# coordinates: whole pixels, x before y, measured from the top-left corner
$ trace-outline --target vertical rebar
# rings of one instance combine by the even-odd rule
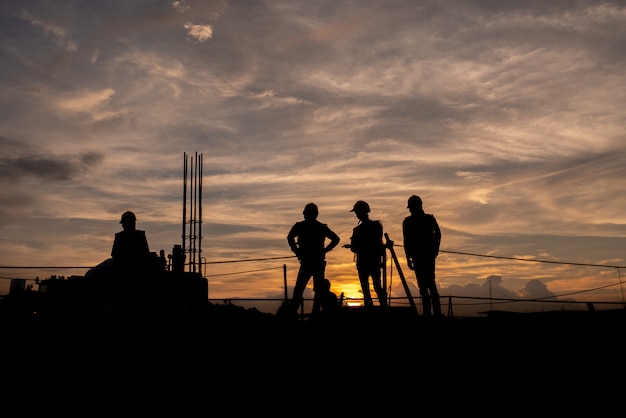
[[[202,180],[203,176],[202,169],[202,154],[199,154],[198,167],[198,229],[198,262],[201,263],[202,257],[201,243],[202,241]],[[202,271],[200,266],[198,271]]]
[[[184,153],[183,176],[183,201],[182,224],[182,243],[181,247],[183,256],[184,256],[186,247],[186,212],[187,190],[187,178],[188,168],[187,155],[188,154]],[[184,264],[184,258],[183,261]]]
[[[195,242],[196,244],[195,227],[196,212],[195,203],[195,188],[196,170],[197,164],[193,164],[197,161],[192,160],[192,169],[190,175],[191,176],[190,180],[191,184],[190,195],[190,204],[192,213],[189,224],[189,231],[190,247],[189,251],[190,255],[189,272],[195,272]],[[196,157],[197,159],[197,152]]]
[[[202,195],[202,155],[196,152],[193,158],[184,153],[184,180],[183,203],[183,250],[186,255],[186,263],[190,272],[201,272],[201,239],[201,227],[202,207],[201,203]],[[189,216],[187,216],[187,203],[190,206],[189,211]]]

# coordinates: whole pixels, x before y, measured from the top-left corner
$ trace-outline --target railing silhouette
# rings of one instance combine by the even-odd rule
[[[487,316],[495,312],[526,313],[554,311],[556,310],[587,311],[622,309],[622,302],[600,301],[575,301],[569,300],[497,298],[469,296],[441,295],[441,301],[442,311],[446,311],[446,317],[453,318]],[[208,298],[209,302],[215,304],[230,304],[272,313],[276,312],[285,299],[281,298],[245,298],[234,297],[230,298]],[[410,304],[405,295],[396,297],[388,297],[389,308],[409,308]],[[362,306],[363,298],[344,298],[341,306],[358,308]],[[307,317],[311,312],[313,298],[304,298],[304,303],[300,311],[300,315]],[[413,300],[417,307],[419,316],[421,315],[420,296],[414,296]],[[498,307],[505,306],[509,309],[494,309],[494,304]],[[521,309],[513,305],[522,305]],[[568,304],[567,310],[563,307]],[[555,307],[549,305],[560,305]]]

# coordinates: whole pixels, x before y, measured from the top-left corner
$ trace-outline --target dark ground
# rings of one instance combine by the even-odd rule
[[[374,309],[369,311],[363,308],[343,308],[333,317],[312,318],[302,317],[287,318],[234,305],[219,305],[208,303],[204,308],[193,312],[158,313],[154,311],[95,315],[91,312],[65,312],[43,316],[2,315],[6,337],[16,337],[15,342],[28,344],[43,353],[63,349],[72,350],[79,345],[84,350],[99,349],[104,346],[119,347],[144,346],[155,353],[163,347],[198,349],[203,347],[222,358],[240,357],[239,352],[246,353],[242,358],[251,359],[258,355],[289,357],[290,353],[297,352],[307,355],[348,355],[353,351],[396,351],[419,355],[419,350],[425,350],[432,356],[470,354],[483,357],[494,353],[530,356],[560,352],[588,354],[621,346],[626,323],[626,310],[595,311],[560,311],[520,314],[494,311],[482,317],[429,319],[415,314],[407,308]]]
[[[207,303],[206,283],[189,276],[189,292],[164,276],[164,285],[147,296],[143,291],[131,297],[104,299],[80,278],[46,281],[46,292],[28,292],[0,299],[0,378],[5,409],[25,413],[63,414],[98,415],[149,415],[234,414],[247,416],[274,415],[382,415],[419,414],[437,408],[437,413],[520,415],[520,407],[529,407],[529,414],[553,412],[563,416],[568,405],[580,413],[590,403],[596,416],[604,406],[613,407],[621,397],[621,386],[613,382],[623,379],[625,368],[623,334],[626,323],[626,310],[517,314],[496,311],[479,318],[442,318],[430,321],[404,308],[377,309],[343,308],[334,316],[314,318],[287,318],[233,305]]]
[[[611,382],[623,378],[623,336],[626,311],[570,312],[547,312],[539,314],[513,314],[497,312],[482,318],[444,318],[429,321],[401,308],[367,311],[361,308],[346,308],[333,317],[303,320],[283,318],[234,305],[209,305],[193,313],[94,315],[61,314],[44,317],[19,317],[2,310],[2,382],[19,395],[30,394],[27,404],[45,406],[46,411],[69,412],[130,413],[130,407],[138,414],[169,412],[176,415],[222,411],[238,415],[285,414],[295,407],[303,415],[336,413],[345,406],[345,415],[377,414],[393,416],[425,408],[424,401],[444,413],[518,413],[522,405],[532,411],[563,413],[569,407],[593,404],[595,413],[614,404],[609,399],[622,387]],[[5,390],[5,403],[12,398]]]

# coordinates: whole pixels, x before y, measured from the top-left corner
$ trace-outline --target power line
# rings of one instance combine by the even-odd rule
[[[282,269],[282,265],[281,267],[273,267],[269,268],[252,270],[235,272],[218,274],[209,275],[205,275],[205,277],[214,277],[232,275],[239,274],[243,274],[257,272],[271,270],[278,269],[278,268]]]
[[[626,266],[606,265],[601,264],[583,263],[572,262],[556,261],[548,260],[532,259],[511,257],[488,255],[484,255],[464,252],[450,251],[446,251],[440,250],[440,252],[445,253],[457,254],[491,258],[504,259],[519,261],[547,263],[558,264],[573,265],[584,266],[613,268],[622,269],[626,268]]]
[[[86,266],[0,266],[0,269],[90,269],[94,267]]]
[[[599,264],[564,261],[533,259],[514,257],[500,256],[480,254],[465,252],[446,250],[440,250],[441,253],[464,255],[487,258],[504,259],[516,261],[570,265],[611,268],[622,269],[626,269],[626,266]],[[273,257],[248,259],[228,260],[206,262],[200,263],[205,265],[212,264],[224,264],[231,263],[252,262],[287,259],[297,257],[294,255],[292,256]],[[90,269],[90,266],[0,266],[0,269]],[[402,247],[402,245],[395,244],[394,246]]]
[[[265,258],[247,259],[233,260],[223,261],[205,262],[202,264],[215,264],[234,263],[243,262],[258,261],[262,261],[275,260],[292,258],[296,257],[295,255],[293,256],[273,257]]]

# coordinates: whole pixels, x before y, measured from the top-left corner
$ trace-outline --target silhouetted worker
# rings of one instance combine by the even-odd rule
[[[123,230],[115,234],[111,252],[111,257],[86,272],[84,277],[89,280],[96,298],[109,310],[118,311],[137,304],[140,295],[145,292],[144,280],[159,267],[156,263],[151,263],[151,257],[145,231],[136,229],[136,216],[132,211],[122,213],[120,224],[122,224]]]
[[[137,270],[141,267],[145,266],[149,259],[150,253],[145,231],[136,229],[136,217],[133,212],[128,211],[121,215],[120,225],[121,223],[124,230],[115,234],[114,240],[111,252],[111,257],[86,272],[85,278],[96,279],[100,279],[109,278],[129,270]]]
[[[411,214],[404,219],[402,224],[404,245],[404,249],[409,269],[414,270],[416,275],[419,290],[421,297],[424,316],[430,316],[441,317],[440,299],[435,278],[436,259],[438,255],[441,241],[441,231],[435,216],[424,212],[422,198],[413,194],[408,200],[408,208]]]
[[[154,278],[152,274],[157,270],[156,257],[152,260],[145,231],[136,229],[137,218],[132,211],[127,211],[122,214],[120,222],[123,230],[115,234],[111,252],[114,268],[116,274],[112,283],[117,289],[113,298],[124,313],[141,313],[146,314],[150,312],[149,305],[151,301],[150,293],[154,288]]]
[[[351,238],[351,244],[343,246],[350,249],[355,254],[357,271],[364,299],[364,306],[369,308],[373,306],[369,283],[369,278],[372,277],[372,284],[378,298],[380,307],[387,307],[387,298],[386,291],[381,282],[381,274],[384,267],[383,258],[386,249],[382,241],[383,235],[383,227],[381,221],[369,219],[370,207],[367,202],[359,200],[354,205],[352,210],[358,219],[358,225],[353,228],[353,232]]]
[[[112,248],[111,255],[117,268],[127,271],[142,269],[148,266],[150,251],[145,231],[136,229],[136,217],[133,212],[127,211],[122,214],[120,224],[122,224],[123,230],[115,234],[114,242]]]
[[[337,314],[340,307],[340,303],[336,294],[331,291],[331,284],[327,277],[318,282],[318,286],[315,290],[312,312],[312,318],[328,318]]]
[[[289,246],[300,262],[300,266],[294,288],[290,311],[295,314],[303,301],[303,294],[311,277],[313,276],[314,290],[323,287],[322,281],[325,277],[325,269],[326,263],[325,254],[337,246],[341,238],[325,224],[318,221],[317,218],[319,213],[317,205],[313,203],[308,203],[303,210],[304,220],[295,223],[291,228],[287,236]],[[328,238],[328,244],[325,243]]]

